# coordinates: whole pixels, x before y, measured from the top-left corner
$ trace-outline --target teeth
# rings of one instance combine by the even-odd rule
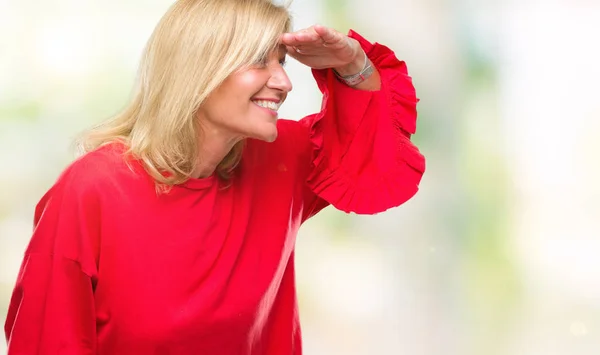
[[[275,111],[277,111],[280,106],[280,103],[276,103],[271,101],[261,100],[253,100],[253,102],[262,107]]]

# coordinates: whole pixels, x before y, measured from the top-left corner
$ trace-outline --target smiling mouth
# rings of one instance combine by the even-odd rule
[[[269,110],[277,112],[280,106],[281,106],[281,102],[277,103],[272,101],[264,100],[252,100],[252,102],[259,106],[263,108],[269,109]]]

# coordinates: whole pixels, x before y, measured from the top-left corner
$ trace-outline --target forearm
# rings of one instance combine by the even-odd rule
[[[333,68],[339,76],[351,76],[361,72],[366,66],[367,56],[363,49],[361,48],[359,43],[354,39],[350,39],[359,49],[356,56],[355,54],[354,60],[344,66]],[[381,87],[381,80],[379,72],[373,63],[369,63],[373,69],[372,74],[359,83],[352,86],[354,89],[369,91],[378,91]]]

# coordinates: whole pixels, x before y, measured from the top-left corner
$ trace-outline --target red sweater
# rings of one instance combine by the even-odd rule
[[[387,47],[369,42],[352,32],[381,74],[382,88],[379,92],[358,91],[340,83],[330,70],[312,71],[324,96],[322,111],[298,121],[279,120],[279,136],[273,144],[249,140],[239,166],[227,189],[217,177],[190,180],[161,195],[156,195],[154,183],[138,161],[124,159],[122,146],[114,144],[105,146],[78,159],[67,168],[38,204],[35,214],[35,230],[26,252],[11,301],[5,326],[9,354],[92,354],[113,355],[144,354],[263,355],[302,354],[294,274],[294,247],[298,229],[305,220],[329,204],[343,211],[372,214],[400,205],[414,195],[424,169],[424,158],[408,138],[415,130],[417,98],[405,66]]]

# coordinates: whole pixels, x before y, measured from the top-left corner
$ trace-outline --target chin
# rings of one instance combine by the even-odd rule
[[[243,130],[238,130],[237,133],[245,137],[270,143],[276,140],[278,133],[277,120],[268,121],[262,120],[261,121],[249,122]]]
[[[271,143],[275,141],[278,135],[278,132],[276,124],[274,124],[269,127],[265,129],[260,132],[256,132],[255,138],[266,142]]]
[[[266,135],[262,140],[266,142],[271,143],[275,141],[278,135],[278,133],[276,129],[269,135]]]

